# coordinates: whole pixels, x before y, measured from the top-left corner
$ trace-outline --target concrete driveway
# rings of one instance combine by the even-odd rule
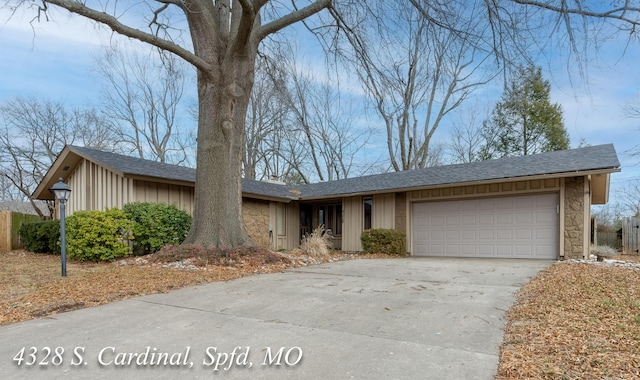
[[[164,379],[186,378],[275,379],[492,379],[496,372],[505,314],[514,301],[514,293],[536,273],[549,265],[549,261],[482,259],[407,258],[390,260],[356,260],[295,269],[283,273],[259,275],[221,283],[213,283],[56,315],[51,317],[0,327],[0,377],[4,379],[24,378],[35,379],[111,379],[115,378]]]

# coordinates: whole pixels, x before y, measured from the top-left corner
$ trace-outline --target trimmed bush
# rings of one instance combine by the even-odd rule
[[[178,245],[184,241],[191,225],[191,217],[187,212],[180,210],[174,205],[170,205],[158,203],[139,202],[135,202],[124,205],[124,211],[129,219],[135,223],[133,230],[135,238],[133,242],[133,254],[140,255],[154,253],[167,244]]]
[[[406,254],[405,244],[406,236],[404,232],[391,229],[371,229],[362,232],[361,237],[362,248],[364,253],[382,253],[392,255],[400,255],[402,256]]]
[[[99,261],[112,261],[120,257],[130,254],[129,240],[133,238],[132,233],[135,224],[128,219],[124,211],[117,209],[109,209],[105,211],[79,211],[67,218],[67,245],[69,257],[74,259],[98,262]]]
[[[60,254],[60,222],[57,220],[52,220],[48,221],[43,221],[35,223],[26,223],[21,225],[19,229],[19,236],[26,250],[36,253]]]

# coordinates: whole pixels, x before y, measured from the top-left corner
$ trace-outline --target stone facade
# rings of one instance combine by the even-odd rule
[[[564,259],[582,259],[584,250],[584,236],[585,230],[584,219],[585,208],[584,185],[585,177],[570,177],[565,179],[564,219]]]
[[[269,232],[270,216],[269,201],[261,201],[247,198],[243,198],[243,220],[247,229],[248,234],[253,243],[260,246],[266,247],[270,246]]]

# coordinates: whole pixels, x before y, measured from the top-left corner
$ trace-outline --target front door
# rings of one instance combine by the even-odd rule
[[[318,221],[317,225],[324,225],[326,232],[327,233],[333,236],[333,249],[341,249],[342,235],[342,204],[327,204],[318,206]]]

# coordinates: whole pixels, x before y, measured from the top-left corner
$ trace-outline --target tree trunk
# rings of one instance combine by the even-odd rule
[[[242,217],[241,165],[242,161],[245,135],[245,120],[251,89],[253,84],[255,53],[250,57],[236,57],[222,64],[219,72],[209,74],[198,72],[199,122],[197,141],[198,166],[196,170],[195,201],[197,207],[194,211],[191,229],[184,243],[208,247],[227,248],[251,244]]]

